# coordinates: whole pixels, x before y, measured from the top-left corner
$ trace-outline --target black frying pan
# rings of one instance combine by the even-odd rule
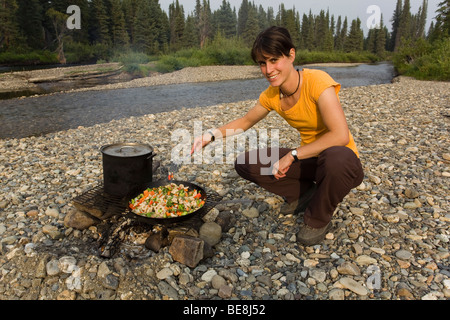
[[[177,223],[190,218],[202,211],[203,207],[189,214],[182,216],[170,218],[153,218],[140,215],[132,212],[131,208],[127,207],[127,215],[141,222],[153,225],[159,224],[166,225]],[[138,192],[134,195],[129,198],[128,203],[132,199],[136,197],[143,192],[146,188],[153,188],[167,185],[171,183],[182,184],[190,190],[194,190],[195,189],[201,193],[201,199],[206,202],[207,196],[206,191],[201,187],[195,184],[188,182],[184,181],[170,180],[159,180],[161,181],[150,182]]]

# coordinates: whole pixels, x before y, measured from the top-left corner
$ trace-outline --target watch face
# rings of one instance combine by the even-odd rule
[[[295,149],[291,151],[291,155],[293,156],[294,160],[294,162],[297,162],[299,160],[297,156],[297,150]]]

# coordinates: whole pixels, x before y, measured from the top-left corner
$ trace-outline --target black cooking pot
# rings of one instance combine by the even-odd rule
[[[104,191],[110,195],[124,197],[128,197],[133,194],[142,189],[147,183],[153,179],[153,174],[152,170],[153,162],[153,157],[157,154],[153,153],[153,149],[149,144],[129,143],[119,143],[117,144],[112,144],[101,147],[103,165]]]

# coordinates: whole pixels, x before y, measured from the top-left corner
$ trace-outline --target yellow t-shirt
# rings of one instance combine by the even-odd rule
[[[329,130],[324,123],[318,107],[318,99],[325,89],[333,86],[338,96],[341,85],[333,80],[326,72],[320,70],[310,69],[303,69],[303,83],[301,89],[300,97],[298,101],[293,107],[286,111],[281,110],[280,92],[279,87],[269,87],[260,95],[259,100],[262,106],[269,111],[275,111],[289,123],[288,124],[299,131],[301,139],[301,146],[312,142],[316,140]],[[352,150],[359,157],[357,147],[351,134],[349,131],[350,141],[346,146]]]

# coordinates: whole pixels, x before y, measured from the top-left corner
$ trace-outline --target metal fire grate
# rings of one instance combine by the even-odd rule
[[[110,195],[105,193],[102,181],[99,184],[73,199],[73,202],[76,207],[81,210],[89,213],[98,218],[103,220],[115,215],[119,215],[125,212],[127,207],[127,202],[125,198]]]
[[[115,197],[105,193],[103,184],[101,181],[99,184],[73,199],[74,206],[81,210],[87,212],[96,217],[102,220],[104,220],[116,215],[124,215],[127,211],[127,207],[128,203],[127,199],[120,197]],[[206,191],[207,197],[205,204],[202,208],[201,212],[193,217],[201,218],[219,203],[223,197],[212,191]],[[184,222],[188,223],[191,219],[187,219],[176,224],[183,225]]]

